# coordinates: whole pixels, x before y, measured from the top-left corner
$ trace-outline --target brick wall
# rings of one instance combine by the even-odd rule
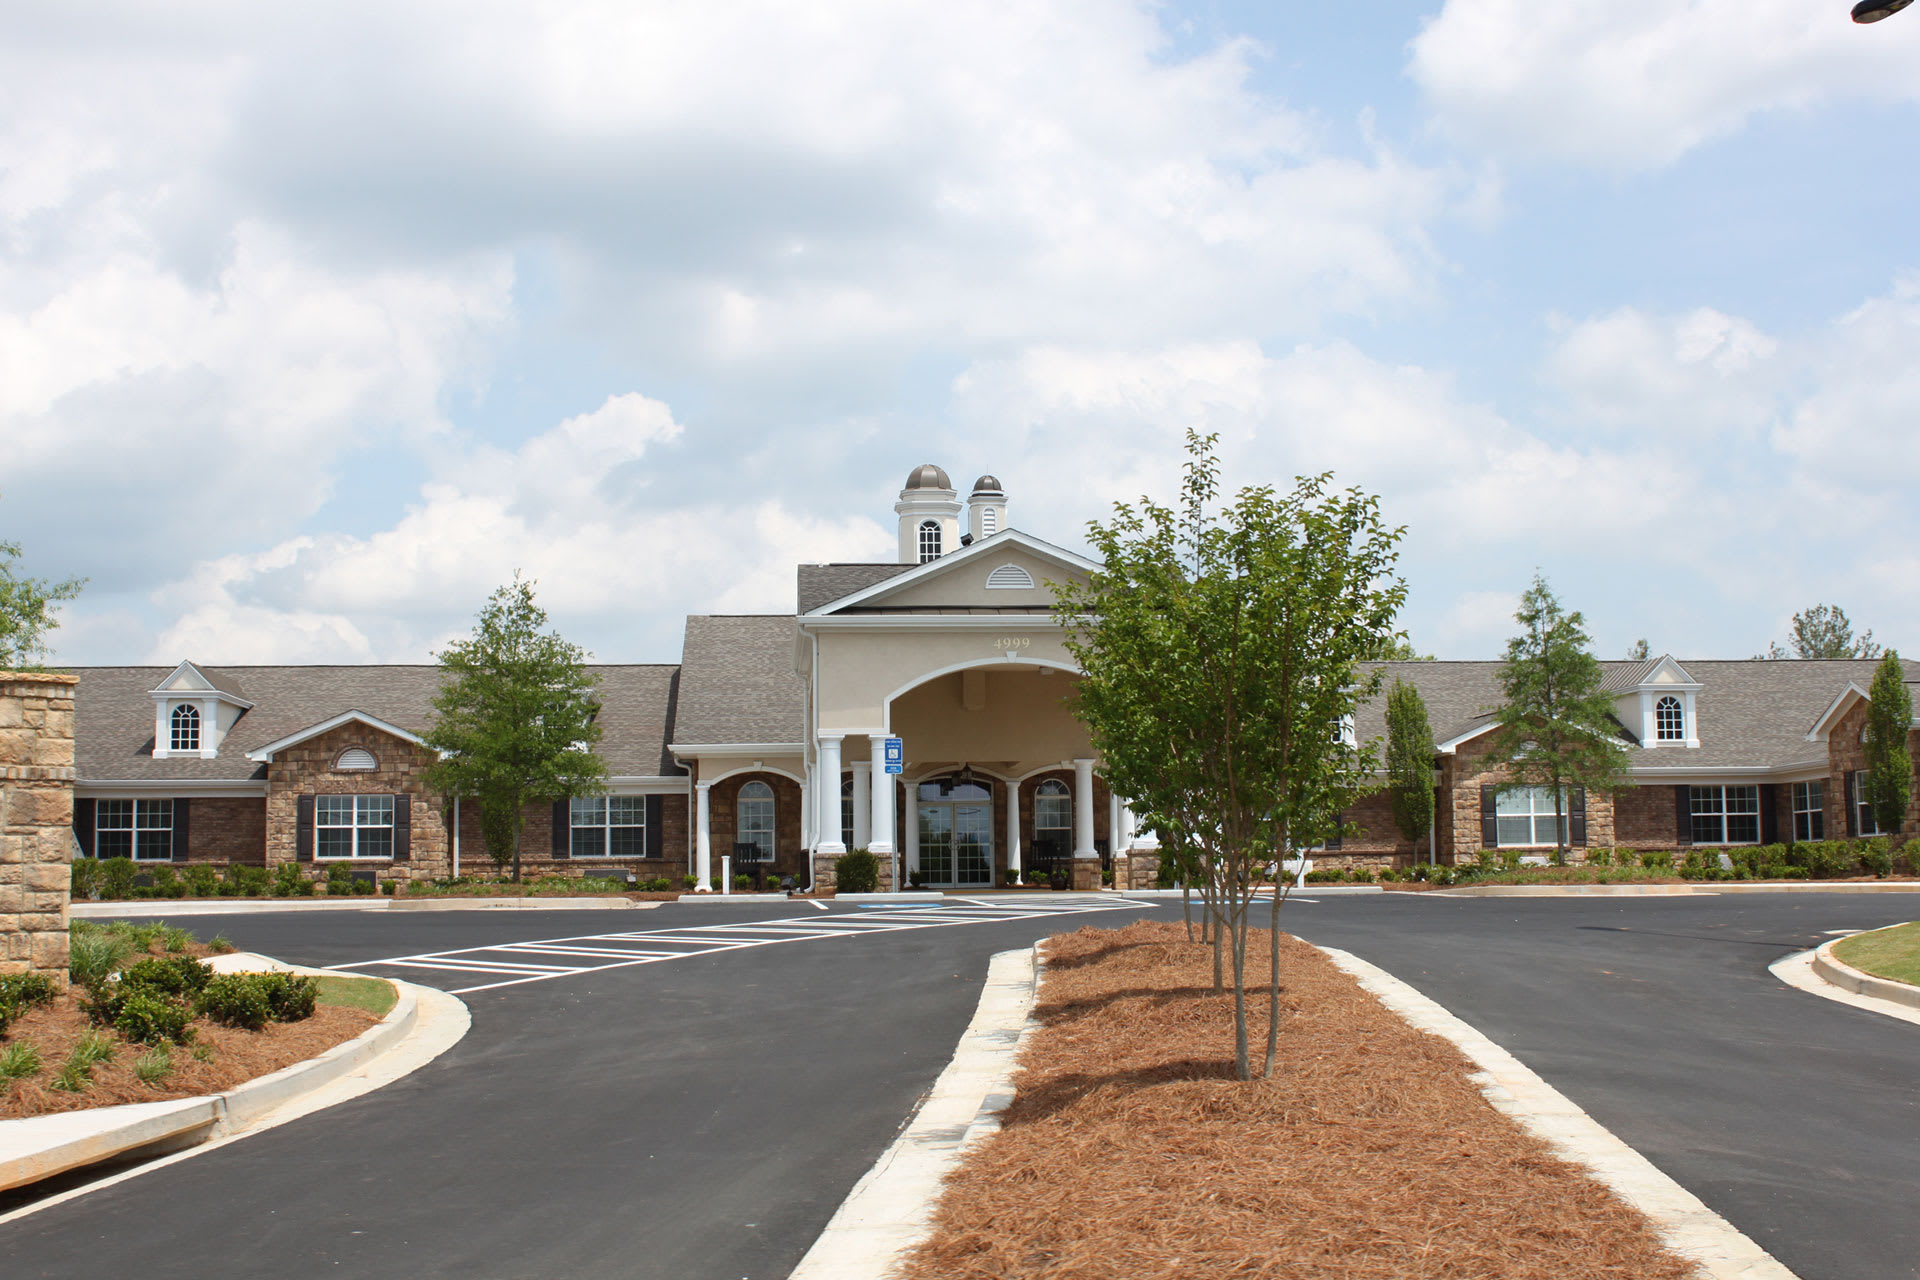
[[[76,676],[0,672],[0,972],[34,971],[44,973],[63,989],[67,984],[70,862],[74,767],[73,704]]]
[[[800,784],[782,775],[765,772],[749,772],[724,778],[710,787],[709,831],[713,875],[719,875],[722,857],[731,855],[737,829],[737,809],[739,793],[744,786],[757,781],[767,784],[774,792],[775,860],[770,869],[778,874],[796,876],[804,883],[808,873],[807,862],[802,840]],[[735,874],[745,874],[744,869],[736,867]]]
[[[354,860],[354,868],[377,870],[383,879],[429,879],[447,876],[449,867],[448,823],[442,813],[440,796],[427,788],[423,776],[433,757],[426,749],[395,736],[354,721],[278,753],[268,772],[269,791],[265,808],[265,855],[268,868],[295,861],[298,824],[297,806],[300,796],[327,794],[392,794],[410,796],[410,857],[409,861]],[[341,753],[356,747],[370,752],[378,764],[374,770],[343,772],[335,767]]]
[[[1647,850],[1675,850],[1691,843],[1691,830],[1682,831],[1679,823],[1675,786],[1652,784],[1622,790],[1615,799],[1615,826],[1614,843],[1619,847]]]
[[[1861,735],[1866,723],[1869,707],[1863,700],[1851,708],[1828,734],[1829,773],[1826,789],[1828,838],[1845,838],[1848,834],[1846,773],[1866,768],[1865,750]],[[1910,781],[1908,806],[1900,835],[1910,837],[1920,832],[1920,767],[1916,768],[1916,778]],[[1920,732],[1909,733],[1908,750],[1916,765],[1920,766]]]
[[[678,886],[682,877],[690,873],[688,797],[683,790],[662,795],[662,858],[633,858],[555,859],[552,854],[553,806],[549,804],[528,805],[524,811],[520,847],[523,878],[554,874],[570,876],[589,876],[595,868],[631,868],[640,879],[669,878]],[[480,822],[480,805],[476,802],[462,802],[460,807],[461,873],[468,876],[495,875],[495,867],[487,852]]]
[[[180,847],[176,844],[176,860],[257,865],[264,865],[266,857],[267,799],[195,797],[185,801],[176,798],[175,805],[187,804],[188,818],[184,860],[180,856]]]

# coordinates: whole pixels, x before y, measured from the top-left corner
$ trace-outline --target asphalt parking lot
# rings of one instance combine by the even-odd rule
[[[1084,916],[942,919],[937,913],[705,904],[634,913],[409,913],[237,915],[186,923],[297,963],[355,966],[413,956],[447,968],[370,969],[467,992],[474,1030],[445,1056],[396,1084],[341,1106],[0,1225],[7,1276],[169,1276],[784,1277],[945,1064],[973,1009],[989,956],[1065,928],[1133,919],[1140,907]],[[1352,950],[1419,988],[1498,1041],[1808,1280],[1919,1276],[1920,1029],[1785,988],[1766,966],[1837,931],[1920,916],[1920,897],[1856,895],[1505,900],[1377,895],[1298,902],[1285,925],[1311,940]]]

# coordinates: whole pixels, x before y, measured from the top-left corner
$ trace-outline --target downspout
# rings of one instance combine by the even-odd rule
[[[810,728],[808,745],[817,740],[819,672],[818,637],[816,633],[807,633],[810,644],[810,662],[812,674],[809,682],[807,704],[807,715]],[[811,847],[807,852],[807,893],[811,895],[817,891],[817,859]],[[817,811],[814,815],[816,830],[824,819]],[[837,778],[834,793],[838,796]],[[816,796],[815,810],[820,807]],[[803,765],[806,758],[803,746]]]
[[[457,794],[454,798],[453,813],[453,831],[451,847],[451,875],[456,881],[460,875],[460,826],[461,806],[460,798]]]

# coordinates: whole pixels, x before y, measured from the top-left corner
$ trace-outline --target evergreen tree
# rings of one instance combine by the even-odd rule
[[[1396,678],[1389,692],[1385,711],[1388,735],[1387,768],[1393,816],[1401,835],[1417,846],[1422,836],[1430,836],[1435,815],[1435,797],[1432,776],[1434,745],[1427,708],[1417,688]],[[1434,854],[1429,842],[1429,859]]]
[[[1542,576],[1537,572],[1515,616],[1523,632],[1509,641],[1499,679],[1506,701],[1496,710],[1497,725],[1487,762],[1506,765],[1512,779],[1501,788],[1549,787],[1554,799],[1558,831],[1557,848],[1564,853],[1568,842],[1567,818],[1570,789],[1577,786],[1592,792],[1632,784],[1611,697],[1602,689],[1603,669],[1591,653],[1582,613],[1564,611]]]
[[[1889,650],[1880,662],[1871,684],[1865,750],[1867,797],[1879,830],[1890,835],[1900,832],[1905,822],[1912,787],[1913,765],[1907,743],[1913,715],[1911,697],[1897,653]]]
[[[548,615],[534,602],[533,583],[517,576],[495,592],[481,612],[471,638],[451,644],[438,655],[443,683],[433,702],[438,717],[425,741],[442,756],[429,770],[428,782],[443,793],[479,801],[484,846],[498,868],[512,861],[514,881],[521,880],[519,844],[526,805],[600,793],[607,777],[604,762],[592,751],[602,732],[596,722],[595,679],[583,667],[589,654],[546,629]]]
[[[1873,641],[1870,629],[1856,639],[1849,619],[1841,607],[1821,604],[1793,615],[1790,634],[1791,653],[1775,642],[1762,657],[1775,660],[1791,657],[1801,659],[1872,659],[1881,655],[1881,646]]]

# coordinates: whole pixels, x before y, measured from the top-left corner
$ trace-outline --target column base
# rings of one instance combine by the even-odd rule
[[[1077,892],[1100,891],[1103,887],[1100,860],[1096,858],[1076,858],[1072,862],[1072,889]]]
[[[1127,857],[1127,888],[1136,890],[1156,888],[1158,880],[1160,864],[1159,850],[1135,848]]]

